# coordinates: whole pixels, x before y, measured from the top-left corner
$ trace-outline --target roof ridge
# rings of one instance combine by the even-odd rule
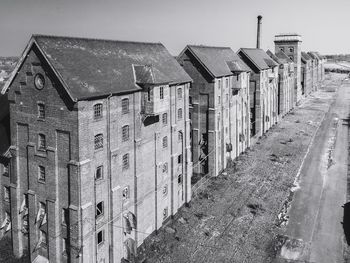
[[[214,46],[204,45],[198,45],[190,44],[186,46],[190,47],[194,47],[205,48],[211,48],[226,49],[231,49],[231,47]]]
[[[138,41],[122,40],[118,40],[108,39],[98,38],[80,37],[69,36],[53,35],[37,34],[33,34],[32,37],[35,38],[39,37],[52,38],[53,38],[72,39],[92,41],[96,41],[113,42],[131,43],[140,44],[149,44],[156,45],[154,44],[160,45],[164,45],[160,42],[150,42]]]

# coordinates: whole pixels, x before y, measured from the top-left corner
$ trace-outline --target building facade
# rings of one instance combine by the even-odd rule
[[[191,77],[193,81],[190,91],[190,101],[191,105],[190,109],[192,124],[192,145],[194,176],[192,183],[195,184],[206,175],[215,176],[219,174],[222,170],[226,168],[228,160],[236,158],[241,153],[250,145],[249,126],[249,86],[250,70],[237,55],[230,48],[220,47],[196,46],[189,45],[182,51],[178,57],[179,63]]]
[[[314,66],[314,62],[310,56],[306,53],[302,51],[302,59],[301,57],[302,66],[301,70],[302,74],[301,83],[302,91],[302,95],[305,97],[309,95],[314,89],[314,73],[315,75]]]
[[[44,36],[33,36],[2,93],[8,95],[11,133],[9,178],[10,182],[9,201],[13,248],[15,255],[21,256],[23,249],[28,248],[31,261],[50,262],[118,262],[122,259],[133,260],[137,249],[148,236],[163,225],[184,204],[190,201],[192,167],[190,145],[189,92],[191,79],[162,44]],[[28,234],[22,231],[27,224]]]
[[[284,52],[280,51],[275,54],[271,51],[269,49],[266,53],[277,63],[279,64],[278,73],[278,77],[277,100],[277,107],[278,121],[293,108],[294,83],[295,78],[294,75],[294,64]]]
[[[294,100],[294,105],[301,100],[302,96],[301,83],[301,42],[302,44],[301,36],[296,34],[281,34],[275,36],[275,41],[274,39],[275,47],[275,52],[276,54],[279,50],[285,53],[294,63],[295,68],[294,72],[295,78],[295,83],[294,81],[295,87],[294,96],[295,102]]]
[[[261,49],[249,48],[241,48],[238,52],[238,54],[251,70],[249,91],[250,95],[250,103],[251,129],[250,133],[251,137],[251,144],[255,143],[259,137],[263,135],[268,130],[277,122],[278,118],[277,114],[278,106],[277,86],[278,84],[278,64],[269,57],[266,52]]]

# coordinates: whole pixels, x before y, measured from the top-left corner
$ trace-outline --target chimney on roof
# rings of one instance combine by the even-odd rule
[[[258,22],[257,20],[257,41],[256,48],[259,48],[260,50],[261,34],[261,25],[262,17],[260,14],[257,18]]]

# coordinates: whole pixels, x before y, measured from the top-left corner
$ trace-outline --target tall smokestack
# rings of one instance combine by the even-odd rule
[[[260,50],[261,34],[261,26],[262,16],[260,15],[256,18],[258,19],[257,24],[257,41],[256,48],[259,48]]]

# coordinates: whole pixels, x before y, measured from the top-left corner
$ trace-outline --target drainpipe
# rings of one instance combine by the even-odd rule
[[[110,98],[113,97],[111,93],[107,98],[107,165],[108,179],[109,199],[109,222],[110,222],[108,226],[109,237],[109,262],[113,262],[113,222],[111,221],[113,217],[113,197],[112,186],[111,165],[111,157],[110,130]]]

